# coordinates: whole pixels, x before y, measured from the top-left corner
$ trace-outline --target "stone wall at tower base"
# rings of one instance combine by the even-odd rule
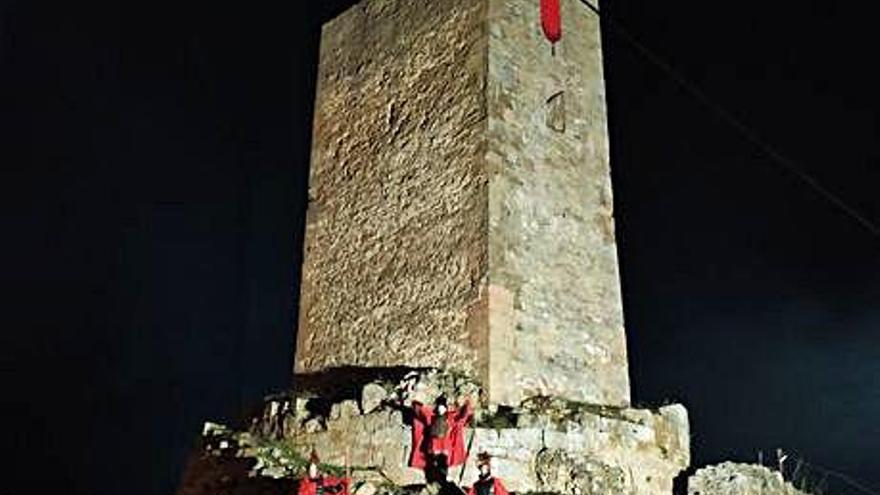
[[[577,495],[596,494],[671,495],[674,478],[690,464],[688,414],[682,405],[668,405],[655,410],[598,406],[545,397],[534,397],[515,407],[477,408],[471,425],[465,434],[470,459],[463,466],[450,469],[449,480],[465,488],[476,480],[475,454],[485,451],[493,456],[493,473],[503,479],[509,490],[519,493],[536,492]],[[284,479],[297,477],[313,447],[330,470],[348,468],[358,488],[356,495],[374,495],[378,491],[424,485],[423,471],[407,467],[411,446],[411,432],[407,412],[412,400],[430,403],[439,392],[448,396],[450,403],[479,402],[480,389],[465,379],[433,372],[413,375],[401,384],[368,383],[357,394],[346,398],[319,395],[279,396],[267,401],[264,411],[252,420],[250,432],[230,436],[228,432],[213,437],[214,453],[223,452],[217,438],[224,438],[226,452],[231,449],[255,460],[254,474]]]
[[[299,389],[269,397],[247,422],[236,429],[206,422],[200,446],[191,458],[177,495],[288,495],[295,492],[297,479],[304,475],[312,448],[320,455],[322,472],[352,476],[353,495],[440,495],[426,483],[422,471],[407,467],[411,445],[411,429],[408,412],[413,400],[428,404],[441,393],[454,405],[469,400],[478,406],[465,435],[470,457],[463,466],[450,469],[448,481],[464,490],[476,480],[475,456],[484,451],[492,455],[493,474],[501,478],[512,493],[535,495],[672,495],[674,481],[681,481],[690,462],[688,413],[682,405],[674,404],[654,409],[623,408],[579,403],[552,397],[533,397],[514,407],[479,407],[482,389],[465,375],[434,370],[384,370],[371,374],[361,370],[345,379],[301,383]],[[760,465],[727,462],[699,469],[686,480],[687,495],[804,495],[808,493],[776,471]]]

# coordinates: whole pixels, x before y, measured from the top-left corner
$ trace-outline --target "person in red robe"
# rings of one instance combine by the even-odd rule
[[[499,478],[492,476],[491,471],[491,456],[487,453],[483,452],[478,455],[477,464],[479,472],[478,480],[471,486],[466,495],[509,495],[507,489]]]
[[[413,417],[412,426],[412,449],[409,466],[425,470],[427,481],[445,481],[449,466],[464,464],[466,457],[466,447],[464,439],[464,430],[473,413],[468,399],[461,408],[448,408],[445,397],[439,395],[433,407],[425,405],[417,401],[413,401],[412,406]]]
[[[312,451],[308,467],[307,476],[299,480],[298,495],[349,495],[350,479],[346,477],[340,478],[323,475],[318,468],[319,460],[316,453]]]

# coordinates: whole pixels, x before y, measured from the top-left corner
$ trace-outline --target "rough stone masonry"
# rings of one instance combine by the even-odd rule
[[[599,25],[596,15],[575,1],[563,1],[564,36],[553,54],[540,29],[537,0],[364,0],[323,26],[322,35],[295,370],[296,374],[325,373],[344,367],[430,367],[459,370],[480,380],[491,404],[517,404],[527,397],[546,395],[595,404],[626,406],[630,400],[625,339],[613,222]]]

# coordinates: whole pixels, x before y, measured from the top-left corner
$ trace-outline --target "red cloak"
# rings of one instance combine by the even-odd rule
[[[496,477],[492,477],[493,488],[491,494],[494,495],[509,495],[509,493],[504,486],[500,479]],[[477,481],[476,483],[469,488],[466,495],[477,495],[477,484],[481,482]]]
[[[307,476],[299,480],[298,495],[349,495],[350,478],[339,478],[328,476],[324,476],[314,479]],[[322,494],[319,494],[319,487],[323,487]]]
[[[465,462],[466,454],[466,448],[464,440],[464,427],[473,414],[470,405],[467,401],[460,410],[448,407],[445,419],[447,423],[447,432],[445,437],[432,439],[426,435],[426,430],[432,423],[435,416],[433,408],[414,401],[413,406],[412,439],[412,449],[409,466],[422,469],[426,467],[427,462],[426,455],[436,453],[447,452],[447,466],[459,465]]]

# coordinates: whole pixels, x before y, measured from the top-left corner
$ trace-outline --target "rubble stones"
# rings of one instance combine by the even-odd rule
[[[270,478],[279,479],[283,478],[288,476],[288,471],[280,466],[271,466],[261,470],[262,475]]]
[[[307,419],[310,414],[307,408],[308,400],[304,398],[295,398],[294,403],[293,414],[295,419],[299,421],[303,421]]]
[[[688,480],[688,495],[806,495],[785,481],[781,473],[759,465],[726,462],[721,464],[707,467],[698,470]]]
[[[510,422],[492,421],[489,410],[482,411],[484,423],[494,425],[467,428],[466,436],[472,457],[483,450],[494,456],[493,468],[513,492],[556,491],[560,493],[593,493],[597,490],[631,490],[640,495],[671,494],[673,479],[690,463],[687,412],[680,404],[652,410],[597,406],[558,399],[534,398],[521,406],[505,410],[495,409],[495,414],[511,418]],[[353,414],[356,408],[346,402],[331,406],[332,411],[348,410],[348,414],[331,414],[324,429],[312,427],[317,418],[288,432],[287,441],[304,456],[313,445],[329,463],[342,464],[347,454],[350,464],[380,471],[383,477],[399,487],[423,482],[421,471],[406,467],[410,452],[410,427],[405,418],[404,409],[417,397],[429,401],[441,390],[467,390],[466,381],[438,371],[412,377],[413,395],[404,394],[402,408],[383,406],[364,414]],[[465,485],[473,483],[477,476],[475,462],[467,462],[463,474],[458,466],[450,470],[450,477],[457,479],[461,476]],[[554,465],[562,471],[546,471]]]
[[[450,468],[450,479],[462,479],[463,487],[472,484],[478,476],[474,460],[477,453],[484,451],[493,456],[493,470],[513,492],[552,492],[561,494],[622,493],[644,495],[670,495],[673,480],[690,462],[687,412],[682,406],[673,404],[654,410],[600,406],[547,397],[533,397],[514,407],[483,408],[476,404],[478,416],[466,432],[470,460],[463,467]],[[414,400],[431,401],[439,393],[447,394],[451,402],[479,392],[478,384],[460,374],[435,369],[410,374],[399,385],[369,383],[356,393],[367,404],[379,405],[371,408],[358,407],[357,401],[349,399],[326,405],[326,416],[307,417],[305,421],[295,420],[294,415],[304,416],[308,409],[300,399],[293,400],[293,409],[286,420],[283,438],[270,441],[271,448],[263,447],[258,433],[266,430],[257,424],[252,431],[233,435],[242,446],[239,455],[260,459],[260,471],[276,477],[282,468],[290,475],[315,447],[323,461],[334,466],[350,465],[355,483],[370,482],[380,495],[400,495],[404,487],[424,483],[423,472],[407,467],[411,445],[411,433],[407,410]],[[205,427],[206,438],[215,443],[232,438],[230,430],[219,424]],[[390,389],[397,390],[388,394],[398,400],[381,402],[378,398]],[[256,415],[258,421],[272,418],[262,411]],[[325,404],[327,399],[311,396],[310,401]]]
[[[309,433],[316,433],[325,429],[322,421],[318,418],[313,418],[308,420],[303,423],[302,431]]]
[[[585,457],[574,456],[563,450],[555,449],[546,449],[538,453],[535,462],[535,468],[539,491],[571,495],[604,495],[627,494],[626,475],[622,468],[608,465],[598,461]]]
[[[376,383],[372,383],[365,386],[362,391],[361,400],[361,408],[363,412],[368,413],[372,412],[379,408],[384,400],[388,397],[388,393],[384,387]]]
[[[433,369],[423,373],[412,373],[399,385],[400,395],[406,404],[411,404],[414,400],[426,404],[431,404],[439,396],[444,395],[450,405],[461,403],[470,398],[473,406],[481,395],[481,389],[478,383],[472,378],[462,373],[444,371]]]

